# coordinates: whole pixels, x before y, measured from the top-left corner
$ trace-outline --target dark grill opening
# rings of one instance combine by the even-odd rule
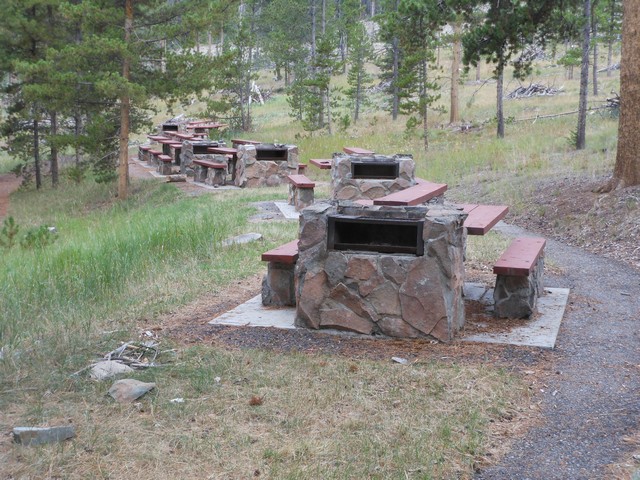
[[[192,144],[193,148],[193,154],[199,155],[211,153],[207,151],[209,147],[215,147],[219,145],[216,143],[205,142],[201,142],[199,143],[194,143]]]
[[[399,162],[384,162],[362,161],[356,161],[352,160],[351,165],[351,173],[353,179],[396,179],[399,175]]]
[[[420,256],[424,254],[423,228],[424,222],[420,220],[392,219],[381,219],[341,216],[328,216],[328,237],[327,249],[332,250],[349,250],[369,252],[409,254]]]
[[[285,148],[276,148],[278,147],[268,148],[261,147],[256,149],[256,160],[261,161],[273,161],[278,162],[287,161],[288,157],[288,150]]]
[[[179,127],[179,125],[175,124],[163,124],[162,127],[162,131],[178,131]]]
[[[167,155],[171,155],[171,151],[170,146],[168,143],[163,143],[162,146],[163,154]]]

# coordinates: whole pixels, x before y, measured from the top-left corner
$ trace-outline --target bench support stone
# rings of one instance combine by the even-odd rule
[[[157,168],[158,173],[162,175],[171,175],[172,173],[172,164],[168,162],[159,161]]]
[[[263,279],[262,288],[262,303],[266,306],[296,306],[295,291],[295,275],[294,277],[295,263],[287,264],[276,262],[268,262],[267,273]]]
[[[297,186],[293,184],[289,184],[288,204],[293,205],[296,211],[300,211],[314,203],[314,187],[303,187]]]
[[[543,292],[544,255],[542,252],[536,263],[528,276],[520,276],[497,274],[494,292],[494,308],[496,316],[503,318],[527,318],[536,311],[537,299]]]
[[[208,172],[206,174],[205,184],[213,186],[225,185],[226,181],[226,168],[207,168]]]

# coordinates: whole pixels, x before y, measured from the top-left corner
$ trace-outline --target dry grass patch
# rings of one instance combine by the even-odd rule
[[[461,366],[419,362],[409,366],[381,362],[308,355],[284,355],[259,351],[228,352],[201,347],[178,352],[168,367],[137,375],[141,380],[157,382],[158,388],[134,405],[118,405],[105,395],[110,383],[95,383],[87,379],[69,380],[57,390],[15,391],[0,425],[5,432],[12,426],[31,424],[44,425],[70,422],[77,426],[78,438],[63,444],[34,448],[11,445],[7,435],[0,444],[0,459],[9,478],[182,478],[381,478],[471,478],[478,459],[488,453],[487,433],[491,422],[511,419],[525,395],[526,387],[504,371],[484,366]],[[171,403],[177,397],[184,398],[184,403]]]

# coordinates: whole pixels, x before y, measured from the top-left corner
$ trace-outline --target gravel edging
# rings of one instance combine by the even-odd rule
[[[546,256],[563,270],[563,275],[544,278],[546,286],[572,288],[569,301],[552,360],[552,369],[556,372],[535,395],[541,410],[541,421],[521,439],[517,440],[499,464],[478,473],[476,479],[550,480],[555,479],[607,479],[607,465],[616,463],[634,447],[624,443],[624,438],[637,431],[640,412],[640,330],[640,273],[626,264],[594,255],[549,239],[546,249]],[[518,227],[503,225],[498,230],[510,236],[534,236]]]

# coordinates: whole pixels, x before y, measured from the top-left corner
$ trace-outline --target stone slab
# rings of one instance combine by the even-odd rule
[[[13,430],[13,439],[14,443],[30,446],[59,442],[75,437],[75,427],[72,425],[64,425],[66,426],[46,427],[15,427]]]
[[[562,288],[544,288],[545,294],[538,299],[537,306],[538,313],[529,320],[523,320],[519,326],[512,327],[509,331],[480,333],[458,337],[462,341],[488,343],[494,343],[545,348],[554,348],[561,322],[566,306],[570,289]],[[493,289],[476,286],[469,287],[465,286],[465,298],[479,301],[490,306],[493,296]],[[500,322],[501,320],[497,318],[491,322]]]

